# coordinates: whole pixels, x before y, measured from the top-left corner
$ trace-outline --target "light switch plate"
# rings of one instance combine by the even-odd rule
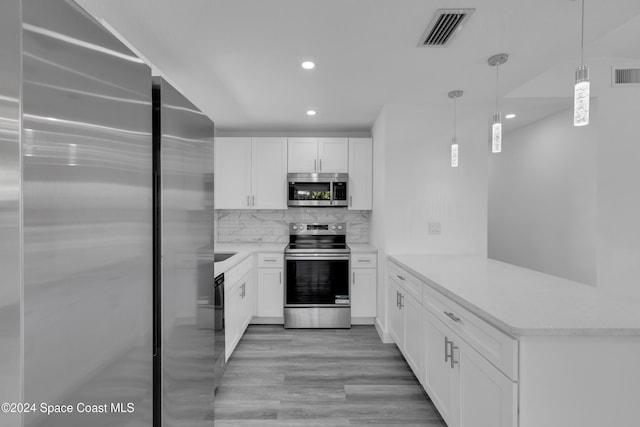
[[[431,234],[437,235],[441,234],[441,223],[439,222],[429,222],[428,225],[428,233]]]

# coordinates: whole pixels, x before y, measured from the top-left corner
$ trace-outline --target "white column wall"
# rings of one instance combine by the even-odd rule
[[[488,125],[486,108],[458,106],[458,138],[460,145],[460,168],[450,168],[450,145],[453,132],[453,109],[451,104],[435,106],[384,105],[372,129],[374,144],[374,186],[370,241],[379,250],[377,327],[384,340],[389,342],[387,323],[387,273],[386,254],[391,253],[446,253],[486,255],[487,241],[487,185]],[[428,222],[440,222],[441,235],[428,234]]]
[[[638,125],[640,116],[640,87],[611,88],[599,97],[600,113],[600,135],[598,145],[598,181],[597,194],[598,218],[598,286],[623,295],[640,297],[640,129]]]
[[[488,232],[489,256],[494,259],[593,285],[596,283],[596,156],[598,133],[597,103],[593,102],[591,111],[590,126],[574,127],[572,109],[544,119],[505,135],[502,153],[490,156],[489,169],[489,228]]]

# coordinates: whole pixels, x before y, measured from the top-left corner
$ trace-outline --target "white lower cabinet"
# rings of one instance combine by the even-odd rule
[[[225,284],[225,359],[228,360],[240,340],[251,320],[253,315],[254,299],[255,290],[253,280],[253,259],[250,257],[238,265],[225,274],[225,279],[229,277],[234,279]],[[235,280],[239,275],[239,279]]]
[[[266,321],[259,323],[273,322],[280,323],[283,317],[284,295],[284,273],[283,254],[275,253],[258,253],[257,304],[256,315]]]
[[[438,319],[428,309],[423,310],[424,373],[422,383],[449,427],[474,427],[478,426],[507,427],[517,426],[517,383],[513,382],[491,364],[481,355]]]
[[[351,253],[351,312],[352,324],[373,324],[377,311],[377,253],[365,253],[357,254]]]
[[[497,359],[498,350],[508,349],[511,338],[500,336],[498,331],[487,331],[488,324],[476,324],[476,319],[450,301],[447,306],[441,305],[442,301],[433,302],[426,291],[421,300],[415,297],[417,286],[421,289],[428,286],[396,264],[390,263],[388,285],[389,317],[389,330],[392,337],[449,427],[518,427],[518,383],[488,361],[490,356],[493,360],[503,360],[502,366],[509,367],[508,358]],[[489,347],[497,351],[493,353],[481,353]],[[471,346],[470,342],[476,343],[477,347]],[[506,343],[502,343],[497,338],[501,338]],[[447,298],[441,295],[443,301]]]
[[[420,325],[421,313],[422,308],[420,302],[403,287],[394,277],[389,280],[390,285],[388,299],[390,303],[389,309],[390,323],[390,332],[394,340],[412,369],[417,378],[420,378],[422,369],[421,356],[422,350],[421,345],[422,339],[420,327],[415,325]]]

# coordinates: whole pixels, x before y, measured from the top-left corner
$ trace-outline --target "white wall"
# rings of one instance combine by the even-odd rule
[[[596,158],[598,131],[597,103],[592,106],[590,125],[585,127],[573,127],[573,110],[568,110],[505,135],[502,153],[490,156],[489,167],[489,212],[488,253],[491,258],[589,284],[596,285]]]
[[[640,87],[618,88],[607,90],[599,99],[600,109],[600,135],[598,147],[598,186],[597,191],[598,219],[598,286],[625,295],[640,297],[640,111]]]
[[[385,228],[387,211],[386,208],[386,143],[387,139],[386,130],[386,111],[384,106],[380,112],[372,128],[373,148],[373,183],[372,210],[370,218],[370,243],[376,247],[378,251],[377,302],[377,325],[379,332],[386,330],[386,322],[387,316],[385,300],[386,296],[386,226]]]
[[[593,102],[591,123],[585,128],[572,128],[571,110],[552,116],[506,136],[502,155],[490,161],[489,234],[489,257],[590,284],[622,295],[640,298],[640,189],[640,129],[637,122],[640,117],[640,87],[611,88],[605,78],[591,83],[599,88],[599,97]]]
[[[460,145],[460,168],[450,168],[450,144],[453,132],[453,109],[451,103],[437,106],[385,105],[372,128],[374,144],[374,189],[370,241],[379,250],[378,279],[378,313],[377,326],[387,340],[386,289],[386,254],[410,253],[449,253],[486,255],[487,239],[487,119],[486,108],[458,106],[458,138]],[[441,222],[441,235],[428,234],[428,222]]]
[[[460,167],[450,168],[450,144],[453,133],[453,109],[451,104],[432,106],[386,105],[387,143],[386,147],[387,217],[387,249],[389,253],[463,253],[486,254],[487,206],[487,164],[486,115],[479,108],[467,107],[458,104],[458,141],[460,145]],[[428,222],[440,222],[442,234],[434,235],[428,233]]]

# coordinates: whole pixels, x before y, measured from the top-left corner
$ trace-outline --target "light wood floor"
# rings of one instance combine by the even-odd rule
[[[237,426],[370,426],[414,426],[447,427],[394,344],[382,344],[373,326],[356,326],[347,330],[315,329],[285,329],[281,326],[252,325],[248,329],[228,363],[214,402],[216,427]]]

